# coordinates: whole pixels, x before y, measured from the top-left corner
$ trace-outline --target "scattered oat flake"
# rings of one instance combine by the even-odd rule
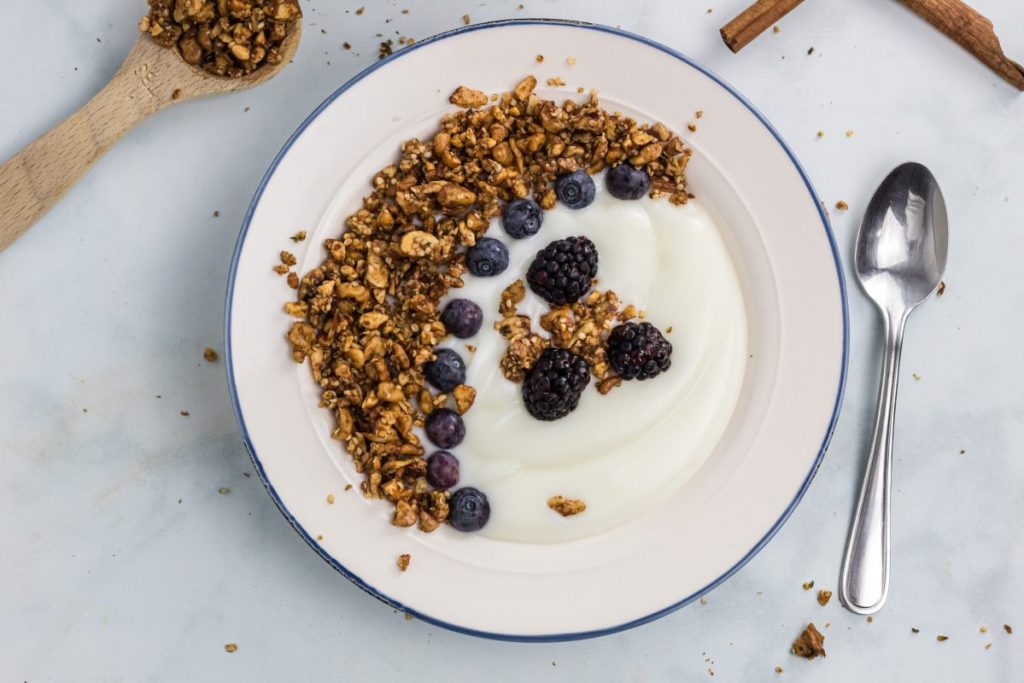
[[[229,653],[233,653],[237,651],[238,647],[236,643],[229,643],[224,646],[225,651]]]
[[[920,381],[922,376],[917,373],[912,373],[912,378],[916,381]]]
[[[937,296],[943,296],[944,293],[946,288],[946,284],[944,281],[940,281],[936,292]]]
[[[462,16],[462,18],[464,25],[468,25],[472,22],[471,21],[470,15],[466,14]]]
[[[1013,630],[1011,626],[1007,624],[1003,625],[1004,630],[1008,635],[1013,633]]]
[[[849,209],[849,206],[846,201],[842,200],[838,200],[835,206],[836,209],[844,211]]]
[[[936,638],[937,641],[942,642],[948,640],[948,636],[944,635],[937,635]]]
[[[213,348],[208,347],[203,350],[203,358],[208,362],[212,363],[217,361],[219,357],[217,353]]]
[[[304,230],[300,230],[290,237],[293,242],[297,243],[301,242],[305,240],[308,232]]]
[[[586,511],[586,503],[578,499],[569,499],[559,495],[555,495],[548,499],[547,503],[549,508],[557,512],[564,517],[572,516]]]
[[[355,15],[360,16],[364,13],[365,9],[365,6],[361,6],[355,10]]]
[[[218,489],[218,493],[222,495],[226,495],[230,493],[230,488],[226,487],[221,487]]]
[[[575,57],[569,56],[566,60],[567,65],[572,66],[576,65],[576,61],[577,61]]]
[[[327,503],[330,504],[334,504],[335,500],[335,496],[332,494],[328,494],[326,498]]]
[[[823,645],[825,639],[823,635],[818,631],[813,623],[809,623],[805,629],[795,641],[791,647],[791,653],[798,656],[808,659],[813,659],[817,657],[826,655]]]
[[[805,582],[802,585],[803,590],[807,591],[808,590],[812,589],[814,586],[814,582],[812,579],[811,581]]]
[[[407,553],[399,556],[397,560],[397,565],[399,569],[403,572],[405,572],[410,564],[411,555]]]
[[[822,606],[826,606],[830,600],[832,596],[832,591],[824,590],[818,590],[817,601]]]

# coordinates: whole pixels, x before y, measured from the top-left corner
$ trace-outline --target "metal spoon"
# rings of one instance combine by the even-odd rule
[[[890,492],[893,434],[899,368],[905,323],[911,311],[930,296],[939,284],[946,265],[948,236],[946,207],[937,182],[928,169],[918,163],[906,163],[893,170],[879,186],[868,205],[858,236],[855,251],[855,268],[863,289],[881,310],[884,322],[885,342],[879,397],[867,465],[842,567],[839,590],[840,599],[847,608],[858,614],[873,614],[881,608],[887,597],[889,577],[890,535]]]
[[[140,35],[121,68],[104,88],[78,111],[0,165],[0,250],[5,249],[57,203],[60,198],[77,182],[106,151],[140,121],[166,107],[198,97],[242,90],[262,84],[279,73],[292,60],[301,39],[301,18],[296,23],[280,47],[282,59],[278,64],[265,65],[248,75],[238,78],[219,77],[186,63],[176,50],[159,47],[147,34]]]

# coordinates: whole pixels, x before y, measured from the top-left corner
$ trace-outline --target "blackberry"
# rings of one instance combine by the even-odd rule
[[[527,411],[537,420],[552,421],[564,417],[576,409],[582,392],[590,382],[590,364],[584,358],[564,349],[548,348],[542,354],[528,374],[522,386],[522,394]]]
[[[527,281],[534,292],[552,304],[559,305],[571,304],[579,300],[590,288],[593,278],[597,275],[598,255],[595,245],[586,237],[578,236],[554,241],[539,252],[527,271]]]
[[[613,369],[624,379],[629,380],[633,379],[642,380],[652,378],[669,369],[671,365],[672,346],[655,326],[648,322],[636,323],[630,322],[616,326],[611,332],[608,339],[608,359]]]

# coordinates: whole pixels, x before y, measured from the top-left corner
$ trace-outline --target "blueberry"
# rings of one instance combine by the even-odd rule
[[[637,169],[628,163],[624,163],[614,167],[607,171],[606,178],[606,185],[609,192],[615,197],[620,199],[633,200],[641,198],[648,192],[650,184],[650,178],[646,171]]]
[[[558,200],[571,209],[581,209],[587,207],[594,201],[596,189],[593,180],[585,171],[579,170],[572,173],[560,176],[555,183],[555,190]]]
[[[467,268],[474,275],[486,277],[500,274],[507,268],[509,261],[509,255],[506,247],[500,240],[485,237],[477,240],[476,244],[467,251]]]
[[[509,236],[518,239],[532,236],[538,232],[542,224],[544,215],[542,209],[534,200],[527,198],[522,198],[511,201],[507,204],[503,213],[502,222],[504,229]]]
[[[459,477],[459,461],[453,454],[447,451],[442,450],[434,453],[427,460],[426,478],[429,484],[438,489],[450,489],[458,483]]]
[[[452,448],[461,443],[465,436],[465,426],[462,419],[454,410],[443,408],[434,411],[426,419],[424,427],[427,437],[437,446],[445,449]]]
[[[490,515],[490,507],[486,495],[471,486],[457,490],[452,494],[449,504],[450,509],[449,521],[455,529],[466,532],[480,530],[487,522]]]
[[[482,327],[483,315],[481,308],[474,302],[467,299],[454,299],[447,304],[442,313],[441,319],[448,332],[459,338],[465,339],[474,336]]]
[[[458,353],[450,349],[441,349],[435,351],[436,358],[424,364],[424,374],[427,380],[438,389],[444,392],[450,391],[459,385],[465,383],[466,373],[465,363]]]

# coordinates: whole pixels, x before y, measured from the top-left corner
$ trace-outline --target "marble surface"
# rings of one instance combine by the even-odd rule
[[[1010,681],[1024,672],[1024,495],[1024,411],[1019,341],[1024,333],[1024,292],[1017,280],[1024,255],[1019,151],[1024,147],[1024,98],[896,2],[821,0],[807,3],[737,56],[727,52],[717,30],[746,0],[607,2],[528,0],[523,11],[512,1],[375,1],[357,18],[358,1],[305,2],[308,29],[295,62],[281,77],[255,91],[177,106],[133,130],[38,226],[0,256],[0,454],[0,681],[444,680],[701,681],[829,680]],[[918,310],[909,324],[897,426],[891,598],[872,624],[843,610],[836,600],[823,609],[801,583],[834,589],[872,412],[878,367],[879,319],[855,285],[851,287],[852,351],[846,402],[831,448],[803,503],[771,544],[706,600],[639,629],[597,640],[553,645],[505,644],[460,636],[393,613],[337,575],[292,532],[252,472],[230,409],[223,365],[203,362],[202,349],[222,349],[223,297],[230,257],[244,210],[267,165],[298,122],[338,85],[377,59],[378,32],[420,38],[459,25],[467,12],[473,22],[516,16],[570,17],[623,26],[682,50],[729,80],[772,120],[799,156],[828,206],[845,199],[851,210],[832,214],[847,266],[860,213],[877,181],[896,163],[912,158],[931,166],[946,192],[952,232],[946,294]],[[0,46],[0,158],[7,157],[85,102],[111,76],[128,51],[143,2],[5,0],[6,34]],[[995,22],[1010,53],[1024,57],[1024,8],[1011,0],[973,0]],[[809,620],[825,632],[828,658],[808,662],[789,655],[789,643]]]

